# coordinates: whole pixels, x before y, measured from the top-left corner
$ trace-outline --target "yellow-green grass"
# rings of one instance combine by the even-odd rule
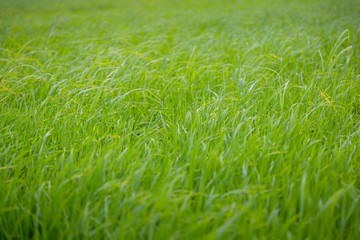
[[[0,239],[281,239],[360,239],[360,4],[358,0],[267,1],[263,0],[133,1],[18,1],[0,1]]]

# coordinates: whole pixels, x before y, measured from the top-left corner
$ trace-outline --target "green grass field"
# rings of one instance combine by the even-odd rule
[[[0,239],[360,239],[360,2],[356,0],[273,0],[174,1],[160,0],[149,1],[15,0],[1,0],[0,5]]]

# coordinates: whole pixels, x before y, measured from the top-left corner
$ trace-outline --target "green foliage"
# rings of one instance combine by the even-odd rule
[[[251,0],[197,1],[78,1],[0,1],[0,238],[5,239],[237,239],[360,239],[360,6],[357,0],[319,1]]]

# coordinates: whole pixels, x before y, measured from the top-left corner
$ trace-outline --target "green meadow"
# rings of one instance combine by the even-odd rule
[[[360,2],[356,0],[222,0],[152,0],[102,0],[0,0],[0,239],[315,239],[360,239]]]

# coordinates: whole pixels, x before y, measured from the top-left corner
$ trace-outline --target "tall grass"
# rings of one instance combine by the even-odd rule
[[[354,239],[360,239],[360,38],[360,6],[357,0],[329,1],[237,1],[233,0],[213,1],[45,1],[0,1],[0,239],[137,239]]]

